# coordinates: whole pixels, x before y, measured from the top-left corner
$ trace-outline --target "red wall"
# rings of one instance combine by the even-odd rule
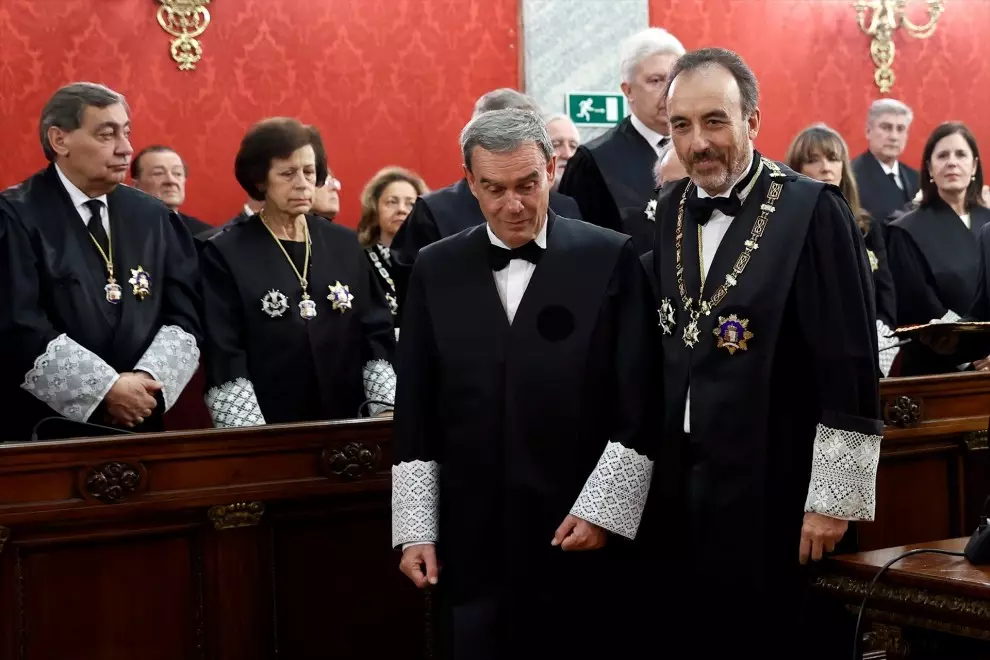
[[[767,155],[782,160],[792,137],[809,124],[822,120],[843,133],[854,155],[866,150],[865,119],[869,103],[881,96],[873,81],[874,66],[869,53],[870,38],[859,30],[851,1],[819,0],[650,0],[650,22],[674,33],[689,50],[713,45],[737,51],[753,68],[761,84],[762,129],[756,146]],[[912,39],[901,29],[895,35],[895,85],[888,95],[910,104],[916,114],[904,160],[917,168],[925,141],[935,125],[947,120],[962,120],[970,126],[986,152],[990,154],[990,62],[983,52],[987,27],[990,23],[990,2],[979,0],[949,0],[933,37],[927,40]],[[907,4],[915,23],[926,22],[925,2],[913,0]]]
[[[216,225],[238,213],[245,197],[233,177],[233,159],[246,126],[269,115],[289,115],[318,126],[327,145],[331,168],[343,184],[341,221],[352,226],[358,221],[360,189],[376,170],[390,163],[414,168],[435,188],[446,185],[460,176],[457,137],[478,95],[492,88],[519,85],[517,0],[216,0],[208,6],[214,20],[202,38],[204,56],[194,72],[179,72],[168,51],[170,37],[157,25],[154,0],[0,0],[0,188],[16,183],[45,165],[36,131],[40,112],[49,95],[64,83],[80,80],[99,81],[125,94],[131,106],[135,149],[157,142],[175,147],[191,166],[186,211]]]

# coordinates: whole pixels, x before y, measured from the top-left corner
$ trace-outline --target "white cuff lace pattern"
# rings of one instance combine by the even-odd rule
[[[435,461],[414,461],[402,462],[392,467],[392,491],[391,496],[392,518],[392,548],[415,542],[437,542],[439,533],[439,479],[440,465]]]
[[[20,387],[34,396],[65,418],[82,422],[87,421],[119,377],[118,373],[99,356],[80,345],[65,334],[61,334],[48,344],[44,353],[36,358],[33,368],[26,373],[24,381]]]
[[[571,514],[629,539],[635,538],[641,520],[652,478],[653,462],[645,456],[616,442],[609,442],[571,510]]]
[[[960,321],[963,317],[958,314],[952,310],[950,308],[942,318],[932,320],[933,323],[954,323]]]
[[[875,497],[876,477],[882,437],[819,425],[815,441],[810,485],[805,507],[805,512],[813,512],[839,519],[865,521],[873,521],[875,514]]]
[[[200,353],[195,337],[177,326],[167,325],[161,327],[150,345],[135,367],[136,371],[145,371],[163,385],[162,390],[166,411],[172,407],[198,368]]]
[[[243,378],[238,378],[233,381],[229,381],[218,387],[211,388],[207,393],[205,399],[206,405],[210,413],[215,427],[224,428],[262,425],[266,424],[251,381]]]
[[[396,375],[392,366],[388,361],[381,359],[368,361],[363,367],[363,380],[366,400],[385,402],[390,405],[385,405],[381,403],[369,403],[368,408],[369,415],[374,416],[386,410],[394,404],[396,388]]]
[[[884,378],[888,377],[893,363],[901,348],[893,348],[898,342],[897,337],[888,336],[893,333],[890,328],[880,320],[876,320],[876,324],[878,340],[879,356],[879,365]]]

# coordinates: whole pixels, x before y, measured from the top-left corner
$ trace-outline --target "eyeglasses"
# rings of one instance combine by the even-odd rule
[[[342,186],[340,181],[331,175],[328,175],[324,184],[324,187],[328,187],[333,189],[340,192]]]

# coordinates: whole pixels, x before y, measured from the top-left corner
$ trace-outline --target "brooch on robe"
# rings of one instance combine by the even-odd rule
[[[879,267],[879,262],[877,257],[874,251],[868,249],[867,254],[872,272],[876,272]]]
[[[338,280],[335,284],[328,287],[330,292],[327,298],[332,304],[332,309],[343,313],[348,310],[352,309],[352,303],[354,296],[349,291],[349,285],[342,285]]]
[[[393,316],[396,316],[398,312],[398,302],[396,296],[390,293],[386,293],[385,296],[387,302],[390,310]]]
[[[664,335],[671,335],[676,325],[675,311],[671,299],[664,298],[658,311],[659,317],[659,325],[662,329]]]
[[[657,207],[657,199],[651,199],[647,204],[644,212],[646,216],[651,222],[655,222],[655,218]]]
[[[726,317],[719,317],[719,326],[712,331],[718,340],[716,348],[725,348],[731,356],[738,350],[744,351],[748,350],[747,341],[753,338],[754,334],[748,330],[749,319],[740,319],[734,313]]]
[[[278,290],[270,290],[261,298],[262,311],[272,318],[280,318],[289,308],[287,297]]]
[[[140,264],[136,269],[131,269],[131,277],[127,282],[132,285],[132,294],[140,300],[143,300],[150,295],[151,280],[150,275]]]

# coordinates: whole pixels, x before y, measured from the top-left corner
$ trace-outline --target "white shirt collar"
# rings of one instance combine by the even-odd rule
[[[548,219],[545,219],[543,226],[537,237],[536,236],[535,241],[540,248],[546,249],[547,241],[547,237]],[[490,226],[486,222],[486,228],[491,244],[504,249],[511,249],[500,240],[492,230]]]
[[[91,198],[82,191],[69,180],[56,163],[55,168],[58,176],[69,195],[72,202],[77,211],[81,213],[85,203],[93,199],[103,202],[105,208],[108,208],[107,196],[106,194],[93,198]],[[85,217],[88,218],[88,211]]]
[[[899,178],[899,161],[895,160],[893,165],[889,166],[881,161],[878,161],[883,170],[886,175],[894,174],[895,176]]]
[[[750,145],[750,152],[746,167],[742,170],[742,174],[734,180],[731,184],[725,191],[714,196],[710,195],[699,186],[697,186],[697,193],[699,198],[719,197],[724,198],[728,198],[734,187],[741,179],[747,175],[752,166],[755,152]],[[744,189],[739,192],[739,197],[740,201],[744,201],[752,189],[757,177],[754,177],[753,182]]]
[[[646,126],[635,114],[631,114],[630,117],[632,125],[635,129],[651,146],[655,151],[659,152],[660,148],[659,143],[662,139],[666,139],[669,143],[669,137],[658,133]]]

